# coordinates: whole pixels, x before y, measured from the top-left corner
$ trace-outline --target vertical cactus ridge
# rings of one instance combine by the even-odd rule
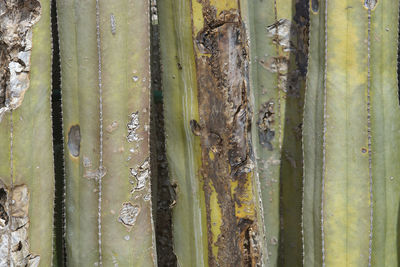
[[[200,177],[201,155],[200,141],[191,131],[190,120],[199,120],[197,98],[197,89],[192,36],[190,5],[188,1],[181,0],[177,1],[159,1],[158,6],[160,34],[160,42],[164,104],[166,143],[166,151],[172,185],[176,185],[176,204],[173,208],[172,213],[173,245],[179,266],[207,266],[208,257],[206,215],[204,197],[202,190],[203,184]]]
[[[3,233],[1,238],[2,254],[8,246],[8,255],[1,255],[1,264],[8,265],[15,265],[38,264],[51,267],[53,251],[53,208],[54,192],[53,155],[51,121],[51,43],[50,20],[50,1],[40,0],[40,19],[32,26],[32,40],[23,40],[32,43],[32,47],[29,62],[29,86],[20,105],[4,115],[0,123],[0,172],[2,199],[1,204],[7,213],[2,213],[2,223],[7,215],[11,229],[13,229],[12,237]],[[13,249],[21,241],[20,255]],[[8,205],[3,201],[6,197]],[[11,240],[12,247],[8,245]]]
[[[152,266],[156,264],[153,223],[152,218],[149,150],[150,74],[149,1],[122,0],[113,2],[103,1],[82,2],[78,1],[57,1],[59,18],[63,100],[66,156],[67,202],[67,254],[69,265],[76,266],[97,264],[106,266],[117,264],[124,266]]]
[[[84,170],[81,166],[82,161],[78,155],[85,155],[90,161],[93,169],[98,168],[98,149],[99,145],[98,138],[90,138],[98,136],[99,130],[98,123],[92,123],[98,116],[98,97],[97,64],[97,50],[92,47],[97,48],[96,31],[95,2],[84,4],[72,1],[57,1],[57,7],[58,11],[62,81],[62,93],[65,154],[66,162],[66,229],[67,259],[68,264],[72,266],[79,266],[86,262],[98,262],[97,240],[97,211],[98,205],[96,195],[96,185],[93,180],[83,179]],[[72,147],[74,150],[72,155],[70,152]],[[72,138],[75,132],[77,138]],[[86,125],[80,128],[79,125]]]
[[[255,153],[257,161],[257,168],[260,184],[264,217],[266,242],[268,257],[267,266],[276,266],[278,260],[279,226],[280,222],[279,213],[279,206],[280,156],[280,149],[281,109],[277,107],[280,100],[279,90],[277,89],[278,77],[275,71],[271,71],[264,67],[263,63],[272,61],[278,57],[276,47],[271,37],[267,34],[266,27],[276,23],[274,6],[276,1],[250,1],[250,12],[249,16],[252,20],[249,24],[253,26],[250,33],[251,41],[251,48],[250,52],[252,61],[251,70],[252,79],[251,83],[254,100],[253,141]]]
[[[371,266],[397,266],[399,258],[399,223],[400,181],[399,177],[400,169],[400,117],[398,97],[397,64],[397,51],[394,47],[398,47],[398,15],[399,5],[398,1],[378,1],[375,7],[371,8],[370,59],[371,134],[372,148],[371,154],[372,168],[373,216],[372,251]]]
[[[154,230],[152,216],[149,146],[150,114],[150,18],[149,14],[150,8],[149,1],[128,0],[111,2],[107,1],[100,1],[100,34],[101,38],[103,98],[104,141],[104,165],[108,174],[103,178],[103,186],[102,241],[105,267],[119,261],[119,265],[136,266],[156,266],[156,253],[154,239]],[[113,131],[116,121],[120,126]],[[136,207],[138,214],[133,214]],[[119,214],[114,216],[113,211]]]
[[[321,219],[322,173],[322,165],[319,161],[323,158],[324,106],[324,99],[325,93],[324,89],[325,49],[326,32],[325,29],[325,1],[319,1],[318,7],[312,5],[310,9],[310,26],[307,83],[305,98],[305,102],[303,128],[303,193],[302,216],[303,250],[303,266],[319,266],[322,261]]]
[[[308,23],[307,1],[269,0],[271,1],[257,1],[251,2],[251,52],[252,58],[251,73],[252,93],[254,98],[253,137],[254,149],[257,161],[257,169],[260,181],[268,252],[268,266],[275,266],[279,264],[296,265],[301,264],[301,199],[302,167],[301,134],[305,82],[307,65]]]
[[[397,47],[397,37],[398,3],[385,1],[360,3],[360,1],[332,1],[319,1],[318,10],[311,10],[311,23],[309,67],[306,95],[304,130],[304,197],[303,204],[304,266],[318,266],[322,265],[335,266],[387,266],[396,265],[398,245],[396,244],[399,200],[399,184],[395,177],[399,170],[399,105],[397,97],[396,50],[390,48]],[[317,234],[320,227],[321,235]]]

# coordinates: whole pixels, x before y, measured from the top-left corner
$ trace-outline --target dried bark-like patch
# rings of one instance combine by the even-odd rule
[[[260,264],[261,258],[258,240],[255,205],[252,192],[253,166],[252,151],[250,138],[251,118],[251,109],[249,104],[248,61],[248,48],[246,32],[238,10],[227,10],[218,14],[215,8],[206,1],[199,1],[203,6],[204,28],[199,31],[195,37],[195,44],[197,53],[196,62],[198,85],[198,94],[200,122],[192,121],[191,125],[193,133],[201,137],[202,157],[202,174],[204,178],[204,185],[208,226],[209,262],[210,266],[256,266]],[[210,214],[220,211],[221,222],[215,222]],[[212,206],[212,194],[216,194],[218,207]],[[214,224],[220,224],[218,231],[219,235],[215,237]],[[215,256],[215,247],[218,252]]]
[[[0,2],[0,121],[5,112],[12,110],[20,106],[23,100],[25,92],[29,88],[30,80],[29,76],[30,70],[30,60],[32,45],[32,26],[39,20],[41,11],[40,1],[36,0],[4,0]]]
[[[19,185],[13,186],[11,190],[0,179],[0,266],[23,266],[34,267],[39,266],[40,256],[32,254],[30,251],[28,235],[29,231],[29,213],[28,215],[30,194],[27,186],[23,184]]]

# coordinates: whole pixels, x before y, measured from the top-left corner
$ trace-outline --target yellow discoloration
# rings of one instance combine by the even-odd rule
[[[214,156],[215,157],[213,152],[210,150],[209,153],[209,158],[212,160],[214,160]]]
[[[197,1],[198,0],[192,0],[192,11],[193,29],[193,35],[195,36],[204,26],[204,19],[203,15],[202,4]]]
[[[240,8],[237,0],[210,0],[210,5],[215,7],[217,10],[217,14],[225,10],[236,9]]]
[[[210,207],[211,213],[210,211],[211,223],[211,228],[213,244],[212,248],[212,252],[215,258],[218,256],[218,246],[215,245],[221,232],[220,230],[222,219],[221,208],[218,203],[218,195],[215,190],[213,185],[211,181],[210,184],[211,191],[210,198]]]
[[[257,235],[256,214],[254,202],[252,175],[251,149],[248,140],[250,136],[249,129],[251,114],[247,108],[249,104],[246,93],[249,89],[245,81],[249,75],[244,63],[248,61],[248,47],[246,31],[240,15],[238,1],[222,1],[210,0],[198,1],[192,0],[192,32],[196,63],[196,68],[199,90],[198,94],[200,114],[202,158],[203,173],[206,202],[208,234],[208,251],[213,255],[208,258],[210,266],[226,265],[231,266],[246,266],[259,260],[257,244],[250,251],[246,245],[252,243],[250,239]],[[240,119],[234,114],[240,109]],[[250,237],[249,230],[254,232]],[[210,102],[211,97],[216,100]],[[231,81],[229,84],[223,81]]]
[[[234,181],[232,182],[231,193],[233,198],[236,194],[240,203],[236,202],[235,203],[235,213],[237,218],[240,219],[246,219],[255,220],[256,213],[255,212],[253,188],[252,179],[253,173],[251,172],[247,174],[247,178],[245,183],[244,186],[244,190],[239,193],[237,192],[238,190],[238,181]]]
[[[368,251],[370,223],[370,201],[368,161],[367,153],[360,153],[360,147],[364,147],[368,144],[367,111],[367,80],[368,76],[367,57],[368,15],[363,6],[362,1],[358,0],[339,1],[329,1],[328,19],[327,78],[326,84],[327,100],[326,109],[325,158],[326,162],[325,173],[324,216],[325,248],[325,265],[330,266],[366,266],[368,262]],[[360,132],[355,139],[353,133]]]

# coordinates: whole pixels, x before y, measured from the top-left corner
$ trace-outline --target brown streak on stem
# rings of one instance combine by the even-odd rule
[[[239,11],[234,9],[223,11],[219,14],[209,1],[200,1],[203,7],[204,26],[194,38],[196,54],[196,67],[198,82],[198,96],[200,121],[196,131],[201,138],[202,156],[202,175],[204,179],[204,186],[207,216],[209,260],[210,266],[259,266],[261,259],[259,245],[257,241],[258,235],[255,206],[252,189],[253,169],[253,160],[250,137],[251,117],[251,110],[248,100],[249,89],[248,82],[248,48],[246,32]],[[213,208],[210,200],[214,190],[216,194],[222,222],[220,222],[219,235],[213,237],[212,225],[215,219],[211,215]],[[213,254],[212,247],[218,247],[217,255]]]

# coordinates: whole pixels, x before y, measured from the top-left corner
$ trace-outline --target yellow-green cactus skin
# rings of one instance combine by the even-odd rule
[[[0,83],[0,147],[0,203],[1,213],[0,218],[1,223],[0,245],[1,249],[0,266],[51,266],[53,251],[53,222],[54,178],[51,109],[51,67],[52,59],[50,17],[50,0],[33,0],[22,2],[7,0],[0,5],[1,12],[0,25],[2,36],[1,46]]]
[[[386,1],[330,0],[328,1],[311,1],[310,20],[310,51],[304,122],[304,192],[303,215],[304,245],[304,266],[398,266],[398,232],[400,185],[400,122],[397,73],[398,1]]]

